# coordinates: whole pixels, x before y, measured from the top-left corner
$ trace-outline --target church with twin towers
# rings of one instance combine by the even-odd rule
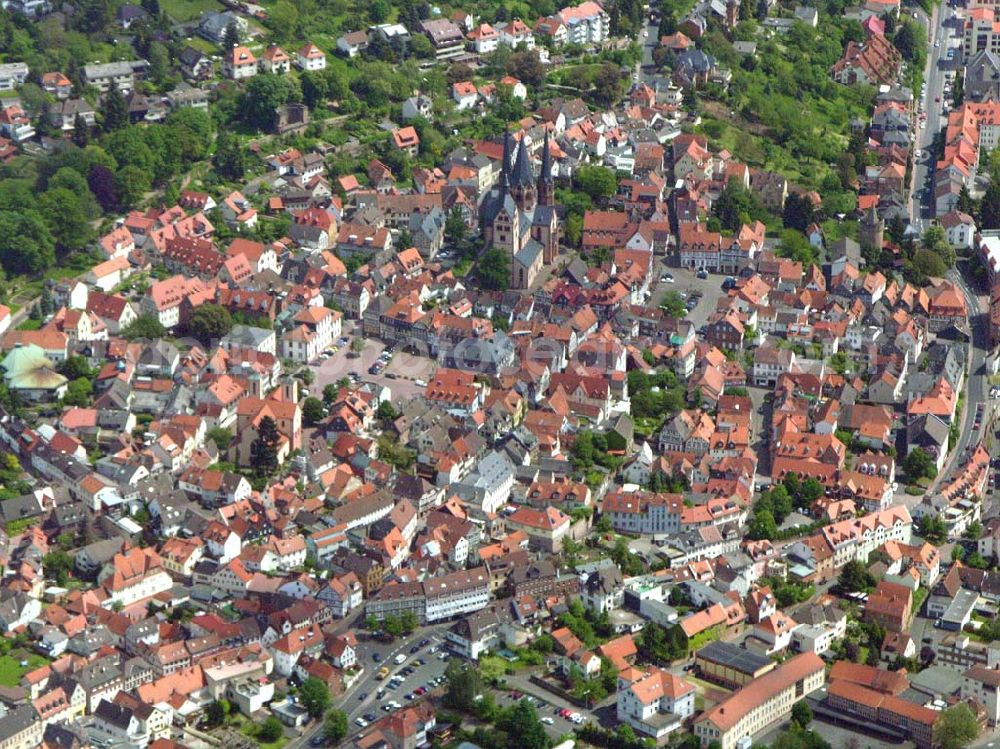
[[[549,137],[547,131],[543,142],[539,175],[535,177],[529,145],[525,136],[517,140],[508,132],[504,133],[501,171],[498,184],[484,202],[482,217],[483,234],[487,247],[501,249],[509,254],[511,271],[510,287],[514,289],[529,289],[544,266],[553,263],[558,249],[560,229],[559,213],[554,203],[555,193]]]

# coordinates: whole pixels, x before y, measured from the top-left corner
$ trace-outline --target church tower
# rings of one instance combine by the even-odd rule
[[[537,204],[537,194],[535,181],[530,162],[530,157],[523,138],[518,147],[517,155],[511,175],[509,189],[520,210],[530,214]]]
[[[860,225],[859,232],[860,243],[863,248],[882,249],[885,223],[883,219],[879,217],[876,207],[873,204],[865,215]]]
[[[541,160],[541,170],[538,177],[537,188],[537,194],[538,204],[542,206],[550,206],[554,205],[554,191],[555,187],[552,175],[552,166],[548,132],[546,129]]]

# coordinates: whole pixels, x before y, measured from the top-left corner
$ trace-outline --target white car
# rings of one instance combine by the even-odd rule
[[[554,719],[548,716],[547,716],[540,718],[540,722],[541,722],[546,725],[553,725],[554,723]]]
[[[355,720],[356,725],[362,728],[363,728],[367,727],[368,723],[367,721],[360,717]]]

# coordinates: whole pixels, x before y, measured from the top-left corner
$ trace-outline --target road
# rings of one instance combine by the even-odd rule
[[[975,417],[978,405],[987,401],[987,378],[985,368],[985,361],[989,346],[989,332],[987,315],[982,311],[981,301],[968,286],[960,272],[953,270],[949,275],[962,291],[965,297],[968,310],[972,339],[967,364],[964,413],[958,416],[963,419],[957,444],[953,446],[948,461],[936,480],[929,486],[928,493],[933,492],[938,485],[950,479],[956,470],[964,464],[964,457],[968,449],[980,438],[982,427],[975,428]]]
[[[958,44],[957,40],[952,38],[951,30],[945,25],[954,14],[954,10],[946,4],[936,5],[931,16],[928,20],[922,11],[918,11],[918,19],[925,27],[930,26],[929,51],[924,77],[926,85],[926,95],[917,102],[918,111],[926,112],[926,127],[917,129],[915,147],[922,155],[915,158],[912,172],[910,213],[912,221],[922,234],[934,218],[933,199],[933,174],[936,156],[932,150],[935,138],[947,121],[942,109],[946,100],[944,94],[945,72],[942,68],[942,62],[946,61],[949,43]],[[915,97],[920,95],[914,92]]]
[[[646,36],[640,39],[641,47],[642,51],[641,60],[637,63],[633,79],[636,82],[640,82],[648,84],[652,83],[654,76],[652,67],[647,67],[653,65],[653,51],[656,47],[659,41],[658,34],[658,24],[648,20],[648,7],[647,5],[646,23],[645,30]],[[651,72],[644,72],[643,67],[646,67]]]

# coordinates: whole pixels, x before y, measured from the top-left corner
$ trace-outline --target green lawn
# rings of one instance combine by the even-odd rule
[[[223,9],[223,5],[216,0],[162,0],[161,9],[177,22],[185,22],[196,19],[205,11],[218,11]]]
[[[0,685],[8,687],[17,687],[24,673],[48,664],[48,660],[42,656],[21,650],[15,650],[10,654],[0,657]],[[26,662],[28,666],[21,666],[22,661]]]
[[[210,56],[220,54],[220,47],[201,37],[196,36],[192,36],[190,40],[185,42],[188,45],[194,48],[204,54]]]

